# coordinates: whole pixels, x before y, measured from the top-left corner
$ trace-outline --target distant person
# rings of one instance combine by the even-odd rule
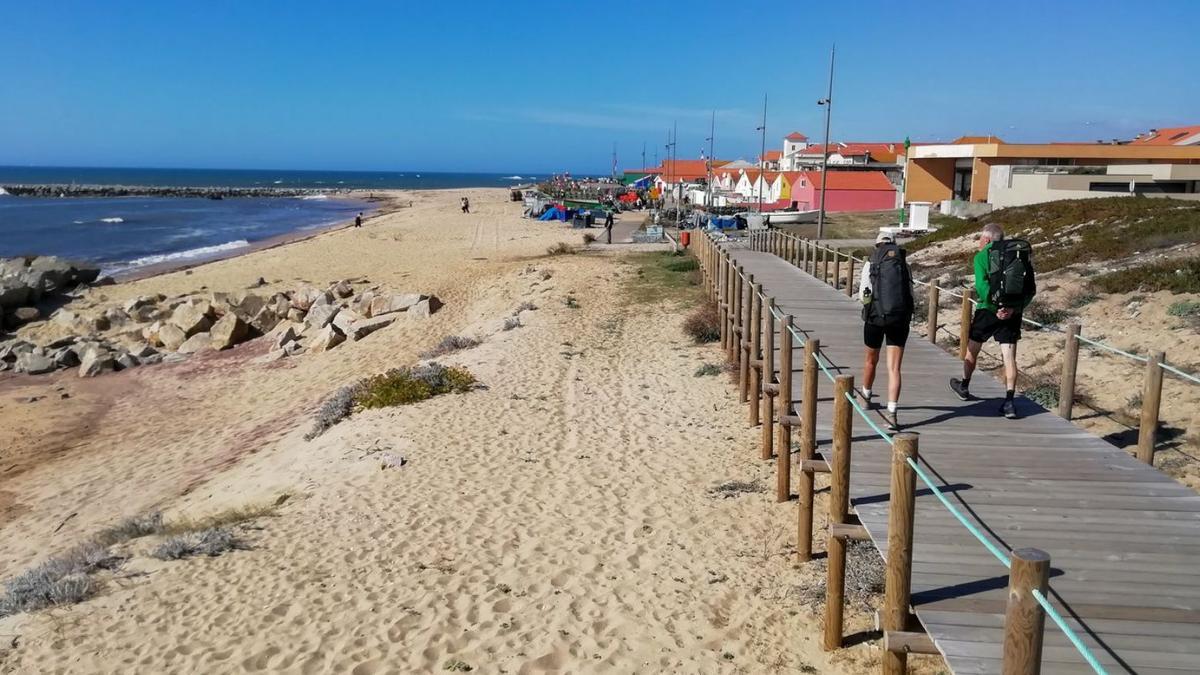
[[[614,212],[610,210],[606,212],[604,224],[606,232],[606,244],[612,244],[612,231],[614,224]]]
[[[461,197],[461,210],[464,215],[470,213],[470,209],[469,200],[467,197]]]
[[[354,227],[359,229],[362,225],[362,212],[359,212],[355,219]]]
[[[972,375],[976,368],[978,353],[985,342],[993,337],[999,343],[1003,362],[1006,390],[1005,399],[1000,408],[1000,414],[1009,419],[1016,419],[1014,400],[1018,371],[1016,359],[1017,343],[1021,337],[1022,313],[1036,294],[1036,284],[1029,242],[1018,239],[1005,239],[1003,230],[998,225],[988,224],[983,229],[979,238],[979,250],[973,258],[974,280],[978,301],[970,326],[967,354],[963,362],[963,379],[950,379],[950,389],[962,400],[970,400],[969,386]]]
[[[898,405],[902,382],[901,366],[914,308],[912,280],[904,249],[896,245],[891,235],[881,232],[877,237],[875,248],[863,267],[860,282],[859,298],[863,304],[864,338],[865,351],[860,398],[871,408],[872,387],[876,376],[876,369],[885,340],[887,344],[888,392],[886,411],[882,413],[887,429],[894,432],[899,430]]]

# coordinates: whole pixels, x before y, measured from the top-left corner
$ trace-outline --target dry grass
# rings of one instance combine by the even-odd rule
[[[452,335],[446,335],[432,348],[420,353],[421,359],[431,359],[451,353],[475,347],[481,344],[481,341],[473,337]]]
[[[201,516],[182,516],[166,521],[158,534],[177,535],[186,534],[221,528],[265,517],[275,516],[282,502],[286,500],[286,494],[272,502],[253,503],[225,509]]]
[[[688,315],[683,323],[683,331],[691,337],[694,342],[698,344],[715,342],[720,339],[720,321],[717,307],[714,302],[708,301]]]
[[[245,544],[230,530],[222,528],[213,528],[194,532],[190,532],[169,538],[156,548],[152,556],[161,560],[176,560],[199,555],[213,557],[228,551],[245,548]]]
[[[554,256],[575,254],[577,252],[575,247],[565,242],[560,242],[555,245],[548,248],[547,251],[547,256]]]

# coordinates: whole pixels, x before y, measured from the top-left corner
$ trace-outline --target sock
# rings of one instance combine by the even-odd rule
[[[964,389],[969,388],[970,382],[971,377],[964,377],[961,381],[961,383]]]
[[[897,409],[897,402],[893,401],[889,401],[887,404],[887,410],[891,413],[895,413]]]
[[[862,393],[864,397],[865,398],[869,399],[871,396],[871,391],[868,387],[867,389],[862,389]]]
[[[1012,401],[1014,398],[1015,392],[1016,391],[1012,389],[1008,389],[1007,391],[1006,389],[1006,401]]]

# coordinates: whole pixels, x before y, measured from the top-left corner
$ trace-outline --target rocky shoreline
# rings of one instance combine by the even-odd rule
[[[14,184],[0,186],[0,191],[14,196],[55,197],[110,197],[143,196],[182,197],[217,199],[249,197],[297,197],[327,195],[350,195],[353,190],[342,188],[323,189],[307,188],[244,187],[219,187],[128,186],[114,185],[57,184]]]

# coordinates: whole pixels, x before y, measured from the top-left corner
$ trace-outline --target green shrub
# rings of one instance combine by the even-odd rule
[[[694,374],[694,377],[716,376],[722,372],[722,367],[718,365],[705,363],[698,367]]]
[[[1200,256],[1183,260],[1161,261],[1130,268],[1098,276],[1092,279],[1092,286],[1101,291],[1111,293],[1168,291],[1175,293],[1200,293]]]
[[[1192,318],[1200,316],[1200,302],[1187,300],[1173,303],[1169,306],[1167,313],[1172,316],[1183,318]]]
[[[1025,309],[1024,316],[1034,321],[1050,326],[1054,326],[1059,324],[1071,317],[1071,313],[1067,311],[1040,304],[1035,300],[1030,306]]]
[[[687,272],[699,269],[699,261],[695,258],[691,257],[679,258],[681,259],[669,260],[662,266],[669,271],[676,272]]]
[[[1060,397],[1059,386],[1049,383],[1040,383],[1024,391],[1024,395],[1031,400],[1035,401],[1044,408],[1048,410],[1056,409],[1059,403]]]
[[[1084,290],[1070,296],[1067,300],[1067,304],[1070,309],[1078,309],[1097,301],[1101,297],[1096,292],[1089,290]]]
[[[385,373],[368,378],[358,385],[354,400],[356,405],[363,409],[397,406],[419,402],[441,394],[467,392],[477,383],[475,377],[464,368],[442,366],[435,362],[411,368],[407,367],[392,369]]]

